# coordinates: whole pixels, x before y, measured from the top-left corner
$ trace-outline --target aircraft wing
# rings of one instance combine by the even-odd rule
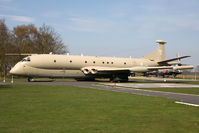
[[[166,60],[158,62],[158,64],[167,64],[169,62],[182,59],[185,58],[192,57],[190,56],[180,56],[182,57],[178,57]]]
[[[126,74],[134,72],[145,72],[154,70],[165,69],[181,70],[186,69],[191,69],[194,67],[190,65],[188,66],[160,66],[152,67],[142,66],[132,67],[124,68],[108,67],[92,66],[87,67],[83,67],[81,70],[83,73],[87,75],[88,74],[99,74],[97,75],[104,74]]]
[[[153,67],[148,67],[148,70],[152,70],[163,69],[167,69],[180,70],[188,69],[192,69],[195,67],[191,65],[185,65],[183,66],[167,66]]]

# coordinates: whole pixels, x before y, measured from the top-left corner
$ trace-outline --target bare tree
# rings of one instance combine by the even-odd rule
[[[195,67],[195,72],[199,73],[199,65]]]
[[[43,53],[47,53],[52,52],[56,54],[64,54],[68,52],[67,48],[64,44],[59,34],[55,32],[53,28],[44,24],[43,26],[39,28],[39,34],[37,42],[39,46],[38,47],[40,52]]]

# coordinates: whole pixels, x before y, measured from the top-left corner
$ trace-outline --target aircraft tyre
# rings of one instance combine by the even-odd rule
[[[172,77],[175,78],[176,78],[176,74],[172,74]]]
[[[28,77],[27,81],[28,79],[28,82],[34,82],[34,79],[30,77]]]

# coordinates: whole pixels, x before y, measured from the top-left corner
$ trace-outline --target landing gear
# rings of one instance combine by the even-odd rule
[[[176,78],[176,74],[172,74],[172,77],[175,78]]]
[[[28,77],[27,81],[28,79],[28,82],[34,82],[34,79],[32,77]]]
[[[110,78],[110,82],[128,82],[128,75],[114,75]]]

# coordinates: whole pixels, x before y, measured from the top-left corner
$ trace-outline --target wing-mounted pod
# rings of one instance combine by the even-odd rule
[[[179,70],[192,69],[195,67],[191,65],[184,65],[182,66],[175,66],[174,65],[173,70]]]

